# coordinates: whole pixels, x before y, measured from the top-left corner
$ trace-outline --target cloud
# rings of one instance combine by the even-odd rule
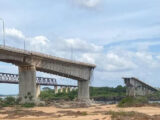
[[[48,54],[52,54],[57,55],[60,57],[64,57],[69,58],[70,54],[72,50],[72,52],[77,54],[78,53],[99,52],[103,50],[103,46],[102,46],[87,42],[87,41],[79,39],[80,38],[61,38],[55,41],[53,41],[51,42],[46,36],[40,35],[32,37],[29,36],[29,37],[24,34],[23,33],[23,32],[17,29],[13,28],[7,28],[6,31],[6,35],[7,39],[10,39],[10,42],[12,46],[18,46],[18,47],[23,46],[24,42],[23,44],[24,40],[26,43],[26,49],[31,50],[43,52],[47,52]],[[17,44],[18,42],[18,45]],[[59,54],[56,54],[57,53]],[[66,54],[67,53],[67,56]]]
[[[78,38],[68,38],[63,40],[63,44],[66,51],[66,48],[70,50],[69,48],[71,48],[75,51],[80,52],[98,52],[102,51],[103,47],[104,46],[96,45],[92,43],[87,42]]]
[[[101,1],[102,0],[73,0],[71,1],[81,6],[89,8],[93,8],[99,5]]]
[[[47,47],[48,46],[48,42],[49,42],[47,38],[48,37],[46,37],[42,35],[37,36],[33,37],[28,37],[23,34],[23,32],[17,29],[13,28],[6,28],[5,31],[7,38],[8,40],[8,38],[12,40],[11,41],[15,40],[14,41],[16,44],[20,42],[18,41],[23,42],[25,41],[26,43],[26,47],[29,48],[33,48],[34,46],[34,50],[41,50],[41,48],[45,47],[43,46]],[[22,45],[17,45],[20,46],[24,46]]]
[[[5,30],[5,34],[10,37],[21,39],[26,39],[24,35],[21,31],[14,28],[6,28]]]
[[[107,52],[106,54],[104,53],[99,53],[95,54],[91,53],[86,54],[88,53],[83,54],[80,60],[85,62],[92,63],[97,65],[97,70],[103,72],[118,72],[129,71],[135,69],[137,67],[135,63],[130,59],[129,59],[124,56],[119,55],[113,52]]]

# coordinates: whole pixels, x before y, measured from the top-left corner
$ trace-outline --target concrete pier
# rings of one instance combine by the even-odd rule
[[[34,66],[19,66],[19,96],[21,99],[21,103],[30,102],[36,102],[38,97],[37,98],[38,93],[37,95],[36,84],[36,70]]]
[[[36,88],[36,98],[38,98],[40,94],[41,90],[41,85],[38,85],[37,83]]]
[[[64,92],[63,91],[63,87],[60,88],[60,93]]]
[[[68,87],[66,87],[65,90],[66,93],[68,93]]]
[[[69,91],[72,92],[73,88],[71,87],[69,87]]]
[[[58,92],[58,86],[54,86],[54,91],[56,95]]]
[[[89,101],[89,80],[87,81],[78,81],[78,100],[83,101]]]

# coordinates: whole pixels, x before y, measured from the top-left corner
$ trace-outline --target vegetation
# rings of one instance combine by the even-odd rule
[[[11,97],[7,97],[3,99],[1,97],[0,100],[0,107],[7,107],[18,106],[16,105],[23,107],[28,107],[26,108],[30,107],[34,107],[36,105],[33,103],[29,103],[21,104],[20,106],[20,99],[19,98]]]
[[[114,88],[112,87],[90,87],[90,94],[91,98],[98,100],[107,100],[105,99],[114,100],[119,98],[123,98],[126,94],[126,87],[123,87],[120,85]]]
[[[160,100],[160,91],[158,91],[152,94],[148,95],[147,96],[147,97],[149,100],[158,101]]]
[[[148,100],[147,97],[142,97],[138,96],[140,97],[127,97],[123,99],[119,102],[118,107],[137,107],[142,106],[146,104],[148,104]]]
[[[157,114],[157,116],[151,116],[141,113],[131,111],[133,112],[127,112],[121,111],[117,112],[113,111],[109,111],[104,114],[109,115],[111,115],[112,119],[113,120],[157,120],[160,118]]]
[[[104,114],[108,115],[112,115],[112,118],[117,118],[119,116],[129,116],[130,117],[135,115],[137,113],[132,111],[133,112],[127,112],[121,111],[117,112],[113,111],[108,111]]]
[[[116,88],[108,87],[90,87],[90,93],[91,99],[102,100],[111,99],[115,99],[124,97],[126,93],[126,88],[121,86],[117,86]],[[63,92],[62,93],[60,92],[56,94],[55,94],[54,90],[45,88],[41,93],[39,97],[41,98],[39,99],[46,101],[57,100],[61,99],[66,100],[72,100],[77,98],[78,90],[74,90],[70,92],[67,93]]]
[[[11,97],[7,97],[4,99],[0,99],[0,107],[6,107],[16,105],[20,104],[19,103],[19,99],[17,98]]]
[[[33,103],[25,103],[21,105],[21,107],[30,108],[35,106],[35,104]]]
[[[54,100],[61,100],[59,99],[68,100],[72,100],[76,98],[77,97],[77,93],[78,91],[77,90],[73,90],[73,91],[67,93],[63,92],[62,93],[60,92],[56,94],[55,94],[54,90],[50,89],[46,89],[48,90],[41,91],[41,92],[40,96],[39,96],[41,100],[47,101]]]

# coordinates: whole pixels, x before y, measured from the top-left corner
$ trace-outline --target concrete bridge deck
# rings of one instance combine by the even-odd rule
[[[69,78],[77,80],[88,80],[90,79],[90,75],[92,71],[95,67],[95,65],[86,63],[73,61],[71,60],[53,56],[36,52],[23,50],[24,49],[19,49],[11,47],[5,46],[6,47],[0,46],[0,61],[1,61],[14,64],[18,66],[35,66],[37,71],[39,71],[54,74]]]
[[[19,89],[20,95],[24,102],[28,102],[25,98],[25,97],[28,93],[28,92],[32,94],[33,98],[33,101],[36,101],[37,97],[36,96],[36,70],[39,71],[57,75],[64,77],[69,78],[76,80],[78,80],[78,99],[81,100],[85,101],[84,100],[88,101],[89,99],[89,83],[92,78],[94,68],[96,67],[95,65],[81,62],[78,62],[62,58],[52,56],[45,54],[40,53],[31,51],[27,51],[22,49],[18,49],[11,47],[5,46],[0,46],[0,61],[4,62],[11,63],[19,67]]]

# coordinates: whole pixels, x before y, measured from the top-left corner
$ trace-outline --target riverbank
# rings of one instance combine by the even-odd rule
[[[146,117],[146,116],[150,117],[154,115],[156,115],[159,119],[155,119],[155,120],[159,120],[160,119],[160,117],[159,118],[160,112],[160,108],[156,107],[147,106],[143,107],[137,107],[123,108],[119,108],[115,105],[94,104],[92,106],[88,107],[75,107],[75,104],[73,107],[73,103],[69,102],[64,102],[66,103],[57,103],[53,105],[42,107],[27,108],[23,108],[18,106],[12,107],[8,107],[0,108],[0,119],[5,119],[5,120],[9,119],[20,120],[85,120],[83,119],[90,120],[111,120],[112,113],[115,112],[120,112],[120,115],[125,112],[129,112],[133,111],[137,113],[138,111],[138,115]],[[146,120],[148,119],[143,119]]]

